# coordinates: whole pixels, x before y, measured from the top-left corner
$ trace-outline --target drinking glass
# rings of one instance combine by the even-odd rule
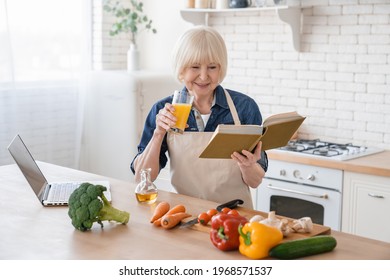
[[[179,91],[177,90],[174,92],[172,104],[175,108],[175,112],[173,113],[176,117],[177,119],[176,123],[171,129],[171,131],[177,133],[181,134],[184,132],[187,122],[191,109],[194,98],[195,97],[191,95],[186,91]]]

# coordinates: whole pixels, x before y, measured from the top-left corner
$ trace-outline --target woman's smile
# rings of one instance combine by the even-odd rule
[[[210,83],[201,83],[195,82],[193,83],[199,87],[204,88],[209,87]]]

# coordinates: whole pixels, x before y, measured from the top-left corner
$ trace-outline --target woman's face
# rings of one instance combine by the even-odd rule
[[[184,69],[182,76],[186,87],[193,95],[198,96],[208,96],[213,94],[214,90],[219,84],[220,69],[220,65],[216,63],[206,63],[202,64],[194,64]]]

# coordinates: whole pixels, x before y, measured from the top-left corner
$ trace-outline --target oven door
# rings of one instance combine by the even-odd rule
[[[304,217],[310,217],[314,223],[328,226],[335,230],[340,230],[341,224],[341,207],[342,197],[340,192],[323,188],[301,184],[294,183],[268,178],[264,178],[262,183],[257,190],[257,210],[265,212],[274,211],[278,215],[284,216],[296,219]]]

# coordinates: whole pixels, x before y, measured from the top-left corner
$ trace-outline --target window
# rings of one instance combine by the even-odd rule
[[[81,66],[85,59],[82,55],[86,46],[85,26],[83,14],[86,10],[84,6],[87,1],[71,0],[0,0],[0,82],[8,82],[12,81],[19,82],[25,81],[62,80],[77,78]]]
[[[77,167],[81,142],[83,107],[83,70],[87,69],[89,42],[90,38],[87,32],[90,18],[90,1],[80,0],[0,0],[0,144],[5,148],[17,133],[21,134],[35,157],[40,160],[71,167]],[[1,149],[0,154],[0,165],[14,162],[6,149]]]

